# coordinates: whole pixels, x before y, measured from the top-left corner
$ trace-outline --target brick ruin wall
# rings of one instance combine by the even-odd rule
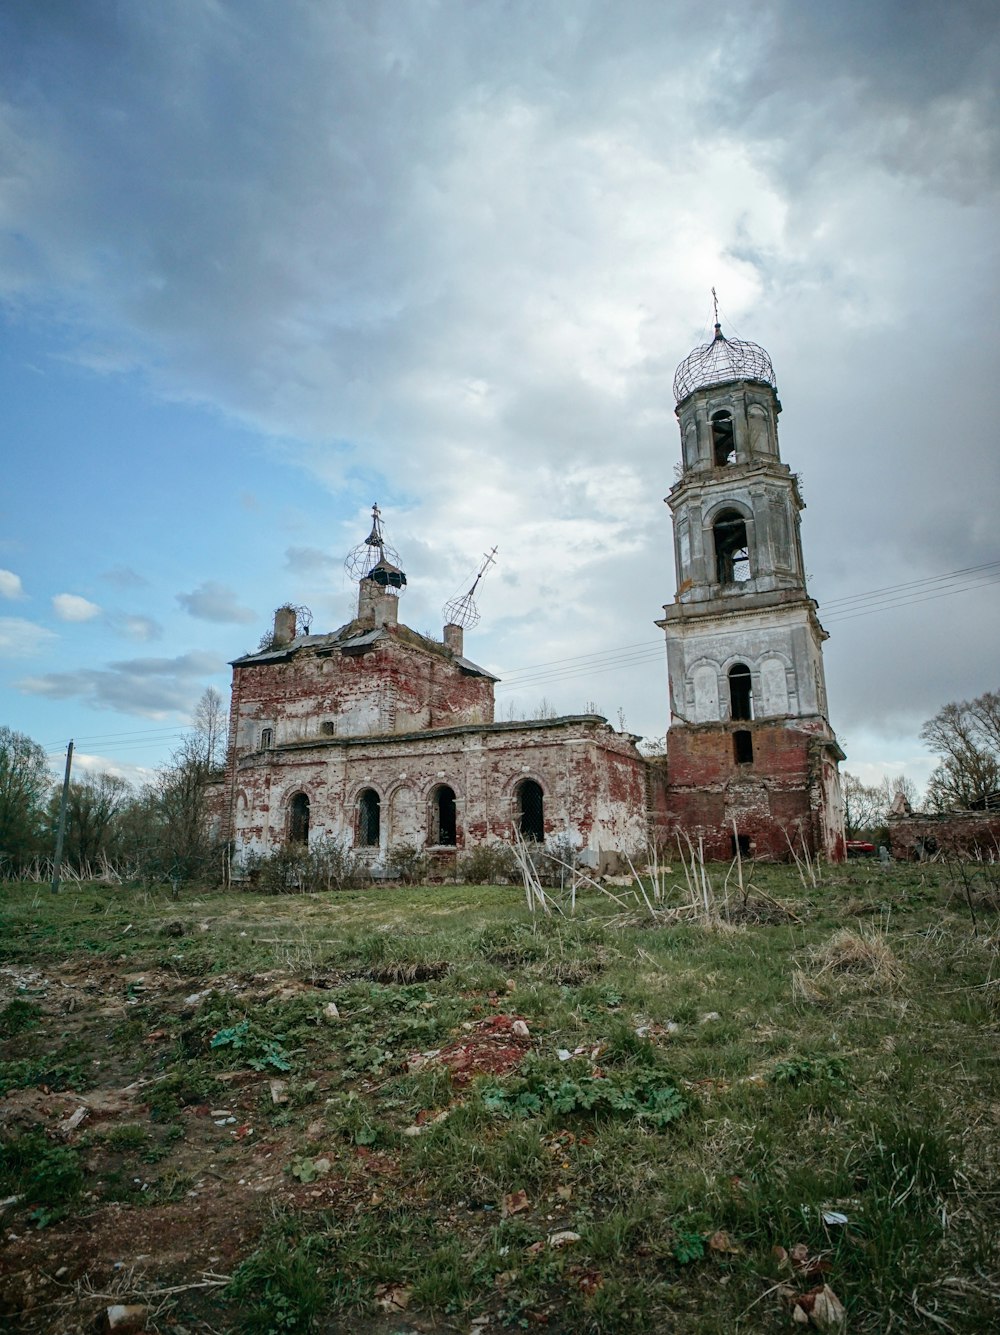
[[[811,852],[835,858],[844,856],[837,774],[822,729],[776,721],[753,723],[753,765],[736,765],[731,726],[711,724],[670,729],[667,761],[644,762],[628,737],[616,733],[602,720],[549,720],[526,724],[493,724],[493,680],[461,669],[444,646],[431,646],[404,627],[394,628],[363,653],[345,655],[335,643],[299,651],[283,659],[235,665],[225,802],[228,830],[239,850],[272,851],[289,837],[289,801],[299,791],[309,798],[310,836],[356,841],[358,795],[369,787],[380,795],[381,852],[396,842],[426,846],[434,833],[434,790],[445,783],[456,792],[458,851],[510,836],[518,783],[532,777],[543,788],[546,837],[566,835],[608,864],[613,851],[640,851],[650,834],[673,845],[678,829],[703,838],[707,857],[728,859],[732,852],[732,823],[759,856],[788,859],[788,842],[801,832]],[[272,749],[261,749],[262,728],[272,729]]]
[[[366,789],[374,789],[380,801],[379,855],[400,842],[434,847],[435,791],[443,784],[454,790],[457,816],[455,854],[497,840],[510,840],[520,782],[532,778],[542,788],[545,838],[567,837],[579,848],[590,849],[600,864],[607,865],[618,851],[642,849],[646,836],[645,764],[629,738],[617,734],[597,718],[432,730],[401,735],[323,740],[247,755],[236,766],[232,776],[237,850],[264,852],[278,848],[288,837],[291,801],[298,792],[309,798],[310,840],[327,836],[354,846],[357,842],[359,798]]]
[[[655,838],[674,847],[678,836],[701,841],[707,858],[728,859],[734,855],[734,834],[746,841],[744,848],[755,856],[786,861],[790,857],[789,840],[798,848],[803,840],[811,855],[842,860],[844,849],[837,769],[822,730],[791,726],[785,721],[753,723],[753,763],[742,765],[735,761],[733,732],[739,729],[710,724],[672,728],[667,735],[667,757],[652,767],[650,801]]]
[[[235,666],[231,715],[235,723],[231,741],[237,754],[256,749],[260,726],[272,726],[276,744],[309,740],[331,731],[336,735],[358,736],[410,731],[466,723],[491,723],[493,719],[493,680],[460,670],[447,655],[414,649],[398,637],[405,630],[401,628],[361,654],[344,654],[337,647],[297,653],[283,661]]]
[[[895,859],[908,860],[938,853],[948,856],[1000,861],[1000,811],[984,812],[960,811],[940,814],[919,814],[889,818],[890,851]]]

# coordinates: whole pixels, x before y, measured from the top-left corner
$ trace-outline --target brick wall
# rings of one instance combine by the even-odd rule
[[[962,857],[981,857],[1000,861],[1000,812],[955,812],[940,814],[916,814],[900,817],[890,817],[888,821],[891,851],[895,858],[904,859],[914,858],[918,852],[932,853],[936,851]]]
[[[668,731],[666,769],[653,785],[653,822],[659,838],[673,843],[679,831],[702,841],[706,856],[719,859],[732,857],[734,833],[746,839],[755,855],[785,860],[790,856],[788,838],[797,846],[803,838],[811,853],[840,861],[844,854],[836,763],[827,745],[833,737],[820,719],[815,725],[766,720],[743,725],[752,733],[753,762],[737,763],[733,733],[742,729],[740,724],[677,725]]]

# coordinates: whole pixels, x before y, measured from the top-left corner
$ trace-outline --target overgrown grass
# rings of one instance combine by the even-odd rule
[[[787,1330],[790,1296],[828,1283],[847,1310],[850,1329],[979,1332],[1000,1324],[994,1218],[998,1153],[997,922],[980,903],[975,927],[948,868],[851,866],[825,871],[816,887],[785,867],[755,869],[768,913],[709,924],[628,915],[596,891],[579,893],[576,916],[532,920],[517,887],[376,888],[326,895],[200,894],[179,902],[128,889],[75,887],[54,899],[32,887],[0,886],[0,961],[12,975],[101,972],[120,1009],[70,1035],[37,981],[0,1005],[0,1077],[6,1089],[106,1082],[101,1045],[109,1042],[121,1083],[140,1074],[150,1083],[142,1115],[90,1139],[91,1150],[157,1163],[164,1174],[148,1199],[183,1201],[187,1176],[169,1177],[171,1145],[193,1109],[227,1108],[236,1088],[285,1169],[273,1219],[232,1274],[213,1328],[264,1332],[350,1329],[397,1301],[427,1323],[489,1316],[495,1328],[583,1332]],[[35,1141],[5,1140],[0,1161],[7,1191],[44,1210],[50,1179],[67,1174],[63,1209],[85,1215],[83,1154],[34,1131]],[[523,1020],[529,1031],[511,1065],[450,1072],[439,1058],[491,1031],[498,1017]],[[156,1003],[146,1003],[142,970],[172,981]]]

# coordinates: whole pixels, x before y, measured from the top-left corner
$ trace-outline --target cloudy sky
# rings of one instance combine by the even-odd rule
[[[593,705],[638,733],[662,736],[667,720],[664,651],[654,620],[675,589],[666,496],[680,451],[670,384],[676,363],[711,332],[713,284],[726,330],[765,345],[778,373],[783,459],[803,475],[806,565],[826,628],[830,714],[857,774],[928,773],[918,728],[942,703],[1000,687],[1000,467],[996,425],[1000,14],[993,0],[761,0],[711,6],[680,0],[172,0],[153,6],[98,0],[8,0],[0,12],[0,393],[4,448],[0,513],[0,718],[58,753],[73,736],[83,765],[135,775],[165,760],[206,685],[227,686],[227,660],[255,646],[280,602],[310,605],[318,631],[348,620],[354,595],[342,568],[376,498],[411,581],[400,613],[415,628],[440,634],[441,610],[495,542],[499,563],[483,584],[467,654],[501,675],[500,709],[529,714],[543,699],[563,713]]]

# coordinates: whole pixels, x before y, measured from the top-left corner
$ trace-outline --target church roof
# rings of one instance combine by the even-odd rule
[[[766,351],[756,343],[737,339],[728,339],[722,334],[721,327],[717,322],[713,341],[695,348],[678,366],[674,378],[673,387],[675,400],[678,404],[697,390],[741,380],[751,380],[765,383],[776,389],[776,379],[770,358]]]
[[[463,672],[495,681],[500,678],[461,655],[453,654],[442,644],[403,626],[396,627],[395,634],[383,627],[358,633],[358,622],[354,621],[332,633],[313,635],[299,635],[285,644],[244,655],[232,661],[231,666],[244,666],[279,662],[290,658],[303,650],[311,650],[325,657],[336,651],[350,655],[363,651],[382,639],[391,638],[411,647],[437,654],[452,662]]]

